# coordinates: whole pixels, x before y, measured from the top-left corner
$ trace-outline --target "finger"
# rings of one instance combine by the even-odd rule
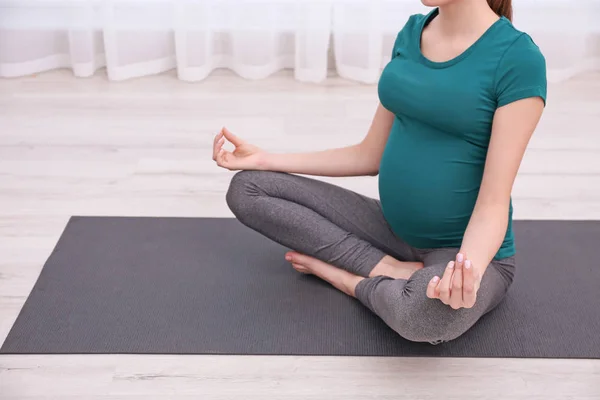
[[[463,253],[458,253],[456,257],[456,261],[455,270],[462,269],[464,264],[465,257]]]
[[[436,276],[432,278],[427,287],[427,289],[426,293],[427,297],[433,299],[438,298],[436,291],[436,288],[440,279],[438,276]]]
[[[223,136],[223,130],[222,130],[214,137],[213,142],[213,160],[216,160],[216,157],[218,153],[216,150],[217,144],[219,141]]]
[[[216,160],[216,158],[219,153],[221,150],[225,142],[225,140],[226,139],[222,138],[220,140],[216,142],[214,147],[213,150],[213,160],[217,161]]]
[[[221,149],[217,155],[217,165],[224,168],[228,169],[232,168],[231,167],[229,160],[231,159],[231,153],[228,152],[222,149]]]
[[[213,141],[215,143],[222,138],[224,134],[223,131],[223,127],[216,136],[215,134],[215,137]]]
[[[218,153],[217,148],[218,143],[223,139],[223,130],[222,130],[214,137],[213,142],[213,160],[215,160]]]
[[[217,165],[223,167],[224,162],[223,158],[223,154],[222,154],[224,150],[220,150],[222,151],[218,151],[215,157],[215,162],[216,160]]]
[[[450,298],[450,286],[452,277],[454,270],[455,262],[451,260],[448,264],[444,272],[444,274],[438,286],[440,300],[446,304],[449,304]]]
[[[213,140],[213,147],[223,136],[223,131],[221,128],[221,131],[216,135],[215,136]]]
[[[224,126],[223,131],[224,137],[229,141],[236,147],[241,145],[245,142],[232,133],[226,128]]]
[[[463,261],[459,262],[456,262],[451,286],[450,305],[453,309],[460,309],[463,305],[463,295],[462,291],[463,287]],[[457,256],[457,261],[459,258]]]
[[[462,291],[463,295],[463,304],[465,308],[470,308],[474,306],[476,299],[476,294],[477,288],[476,288],[478,277],[477,277],[472,264],[470,260],[466,260],[464,264],[463,275],[463,287]]]

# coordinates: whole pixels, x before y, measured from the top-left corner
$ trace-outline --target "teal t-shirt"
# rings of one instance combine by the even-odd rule
[[[487,30],[477,42],[457,57],[446,62],[433,62],[422,55],[420,48],[421,34],[424,27],[439,13],[435,9],[427,15],[412,15],[398,36],[394,45],[392,59],[382,72],[378,87],[379,98],[384,107],[394,113],[396,117],[381,161],[379,173],[379,193],[384,214],[393,231],[401,238],[416,248],[460,247],[478,196],[491,135],[493,117],[497,108],[518,100],[530,97],[540,97],[546,101],[546,66],[544,57],[536,45],[528,35],[517,30],[508,19],[502,17]],[[500,259],[514,255],[515,251],[512,227],[512,200],[509,211],[509,224],[504,241],[495,258]]]

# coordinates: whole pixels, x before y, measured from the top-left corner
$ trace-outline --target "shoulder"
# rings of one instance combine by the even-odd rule
[[[415,42],[416,38],[420,33],[421,26],[424,24],[427,17],[427,15],[421,14],[412,14],[408,19],[400,31],[397,35],[394,42],[392,53],[392,59],[399,53],[411,47],[411,44]]]
[[[402,28],[397,35],[396,40],[396,44],[401,44],[405,40],[409,40],[420,32],[420,28],[424,23],[428,16],[423,14],[412,14],[408,19]]]
[[[499,68],[510,66],[510,64],[515,63],[525,66],[540,68],[545,70],[545,58],[542,52],[530,35],[517,29],[507,20],[501,33],[500,31],[501,40],[500,47],[503,51],[499,63]]]
[[[498,62],[495,76],[496,88],[499,97],[497,102],[500,106],[521,98],[535,95],[546,99],[546,88],[547,84],[546,71],[546,60],[541,50],[529,35],[516,29],[507,21],[504,32],[500,32],[500,42],[496,44],[502,50]]]
[[[432,13],[436,10],[432,11],[432,12],[425,14],[420,13],[411,15],[408,20],[406,25],[422,25],[425,21],[427,18],[431,17]]]

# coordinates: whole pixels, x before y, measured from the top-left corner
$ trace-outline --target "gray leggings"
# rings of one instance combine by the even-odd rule
[[[441,277],[448,262],[455,259],[458,248],[417,249],[404,242],[392,232],[382,213],[379,201],[321,181],[284,173],[256,171],[243,171],[234,175],[226,197],[228,205],[234,214],[242,223],[269,238],[291,249],[316,258],[357,275],[368,278],[361,281],[356,288],[356,297],[402,337],[415,342],[439,343],[455,339],[469,329],[484,315],[500,303],[513,280],[515,265],[513,258],[493,261],[483,276],[474,308],[454,310],[437,299],[427,299],[426,288],[430,280],[436,275]],[[379,276],[368,279],[369,274],[386,254],[402,261],[419,261],[424,263],[424,268],[416,272],[407,280]]]

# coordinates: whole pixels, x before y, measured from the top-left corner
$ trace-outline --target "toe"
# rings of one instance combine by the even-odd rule
[[[297,252],[290,252],[286,255],[286,259],[288,259],[288,261],[296,263],[305,264],[311,263],[314,259],[313,258]]]
[[[310,274],[311,272],[310,270],[303,265],[294,263],[292,265],[295,270],[301,273],[306,274]]]
[[[294,261],[298,253],[292,251],[285,253],[285,259],[290,262]]]

